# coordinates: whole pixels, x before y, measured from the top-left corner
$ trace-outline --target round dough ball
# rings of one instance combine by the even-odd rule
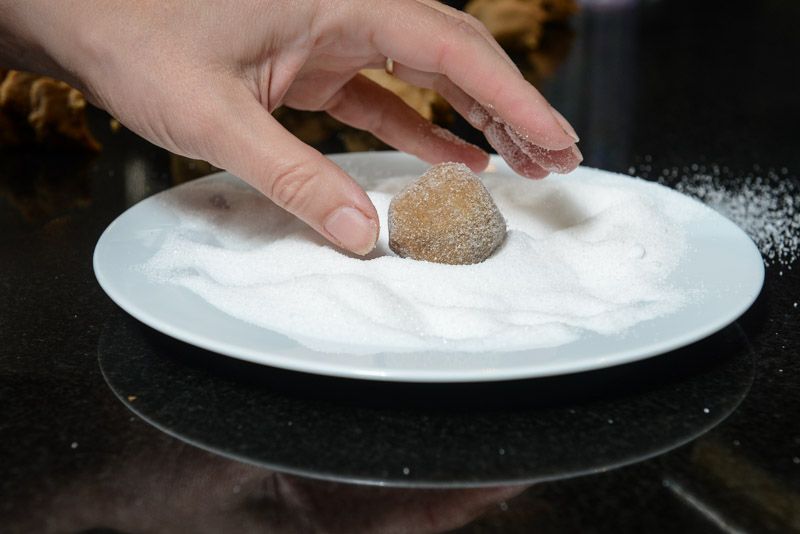
[[[481,262],[488,258],[503,241],[506,234],[505,221],[487,190],[479,178],[464,165],[457,163],[443,163],[433,167],[395,196],[390,203],[388,220],[390,249],[402,257],[447,264],[472,264]]]

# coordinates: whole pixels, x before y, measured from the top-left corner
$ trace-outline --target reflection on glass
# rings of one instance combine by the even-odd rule
[[[331,480],[411,487],[471,487],[531,483],[601,471],[647,459],[695,439],[725,419],[744,398],[754,375],[750,350],[737,327],[731,327],[705,341],[667,355],[634,364],[570,376],[512,382],[446,385],[381,383],[327,378],[278,370],[223,357],[174,341],[123,315],[108,322],[98,346],[100,366],[110,387],[133,412],[164,432],[215,453],[289,473]]]
[[[27,501],[17,501],[11,512],[0,512],[0,519],[6,532],[60,533],[65,532],[106,532],[133,533],[142,532],[210,534],[225,533],[286,533],[319,532],[348,534],[355,532],[389,533],[393,532],[440,533],[465,525],[523,491],[524,486],[450,490],[416,490],[358,486],[300,478],[233,461],[186,446],[179,442],[156,438],[116,453],[113,464],[82,472],[72,478],[42,489]]]
[[[21,150],[5,154],[0,151],[0,198],[4,198],[27,223],[45,222],[75,209],[85,208],[91,204],[91,194],[89,170],[94,156],[83,153],[53,152],[49,153],[33,150]]]

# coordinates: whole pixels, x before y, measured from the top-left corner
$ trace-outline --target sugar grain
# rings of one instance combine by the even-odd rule
[[[158,198],[180,219],[176,226],[165,231],[160,250],[141,268],[156,281],[186,287],[217,308],[241,320],[282,333],[315,350],[362,353],[418,351],[508,351],[555,346],[570,342],[587,333],[621,334],[637,323],[678,310],[689,296],[669,284],[669,275],[680,261],[686,247],[685,229],[702,208],[660,185],[609,174],[598,176],[581,168],[567,177],[536,182],[511,176],[487,175],[483,181],[506,219],[509,231],[501,247],[483,263],[468,265],[445,265],[396,257],[389,248],[385,220],[381,220],[381,235],[376,250],[366,258],[356,258],[335,249],[302,223],[288,215],[246,185],[233,182],[201,181],[175,189]],[[361,180],[383,219],[391,198],[417,176]]]

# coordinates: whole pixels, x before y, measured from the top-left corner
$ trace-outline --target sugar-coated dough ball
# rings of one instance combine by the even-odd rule
[[[456,163],[443,163],[433,167],[395,196],[390,203],[388,220],[390,249],[402,257],[447,264],[472,264],[481,262],[488,258],[503,241],[506,234],[505,221],[487,190],[479,178],[464,165]]]

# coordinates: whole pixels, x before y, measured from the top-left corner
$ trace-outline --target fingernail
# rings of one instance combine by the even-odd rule
[[[551,111],[553,115],[556,120],[560,125],[566,134],[569,136],[577,143],[580,139],[574,129],[571,125],[556,109],[551,106]]]
[[[369,253],[374,247],[377,239],[378,225],[357,209],[345,206],[337,209],[327,218],[323,224],[324,229],[344,248],[361,255]]]
[[[578,163],[582,162],[584,158],[581,152],[577,146],[573,144],[571,148],[573,153],[578,161]]]

